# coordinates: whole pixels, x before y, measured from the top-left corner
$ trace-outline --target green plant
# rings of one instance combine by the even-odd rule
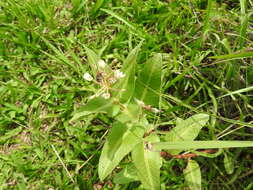
[[[163,100],[161,95],[163,72],[162,68],[163,64],[163,58],[161,54],[155,54],[147,61],[139,72],[136,72],[136,62],[138,53],[141,45],[139,45],[131,51],[120,69],[113,69],[107,64],[93,51],[86,47],[89,65],[93,74],[85,73],[84,78],[89,82],[94,83],[95,90],[95,94],[90,97],[86,105],[80,107],[74,114],[70,122],[74,122],[84,116],[94,113],[105,113],[113,118],[113,122],[106,141],[103,147],[99,162],[98,171],[100,180],[104,180],[119,164],[127,155],[131,154],[130,162],[128,159],[124,168],[114,176],[114,183],[123,184],[135,181],[141,181],[142,185],[145,189],[149,189],[156,190],[160,189],[160,169],[162,166],[163,158],[174,157],[184,151],[191,151],[196,155],[208,157],[215,157],[221,154],[223,148],[253,146],[253,142],[249,141],[220,141],[216,140],[210,141],[194,141],[201,130],[209,121],[209,115],[205,113],[198,113],[185,120],[176,117],[175,127],[166,133],[161,133],[155,124],[149,121],[158,117],[163,112],[161,104]],[[188,159],[188,164],[184,171],[185,179],[191,189],[201,189],[201,175],[200,168],[197,162],[183,154],[180,156]],[[231,172],[229,159],[225,153],[225,165],[227,170]],[[207,151],[195,151],[198,149],[220,149],[213,154]]]
[[[195,167],[194,161],[198,163],[201,173],[201,188],[210,190],[223,189],[227,190],[252,189],[252,148],[241,148],[194,150],[193,145],[200,142],[187,143],[188,149],[172,156],[173,150],[164,150],[170,146],[185,147],[186,141],[166,143],[169,139],[166,134],[178,125],[181,118],[187,120],[196,114],[207,114],[211,118],[200,131],[195,140],[252,140],[253,94],[252,38],[252,1],[214,0],[182,1],[148,0],[119,1],[91,0],[56,0],[52,1],[38,0],[1,0],[0,5],[0,143],[0,189],[65,189],[138,190],[142,189],[130,153],[126,155],[108,177],[100,183],[97,168],[99,157],[108,132],[124,109],[128,104],[121,100],[121,105],[113,101],[114,111],[109,105],[106,111],[101,109],[94,113],[81,117],[76,122],[68,123],[73,113],[81,105],[95,104],[104,105],[116,95],[115,86],[110,85],[104,88],[98,82],[84,81],[82,75],[90,69],[86,60],[87,50],[85,46],[98,49],[97,53],[112,66],[113,70],[122,69],[121,64],[131,49],[142,40],[143,42],[135,69],[135,76],[139,75],[146,64],[142,64],[156,52],[162,53],[162,67],[163,71],[162,88],[160,95],[160,106],[146,106],[141,109],[148,123],[142,126],[153,126],[154,130],[147,130],[145,142],[149,135],[157,134],[163,144],[150,144],[147,146],[160,152],[163,164],[160,170],[161,190],[184,189],[189,181],[183,178]],[[102,98],[92,102],[89,97],[93,95],[108,97],[107,91],[113,93],[110,99]],[[191,181],[196,181],[197,172],[190,176]],[[132,121],[131,117],[122,123],[129,125]],[[146,109],[156,108],[157,114]],[[217,158],[208,159],[203,156],[214,157],[220,154]],[[136,100],[133,97],[130,103],[137,104]],[[187,168],[189,158],[193,161]],[[137,109],[132,115],[139,113]],[[204,146],[210,146],[210,142]],[[95,72],[92,76],[97,77]]]

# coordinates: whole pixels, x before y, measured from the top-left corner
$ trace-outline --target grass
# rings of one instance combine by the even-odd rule
[[[243,58],[245,54],[239,54],[239,59],[231,60],[232,55],[238,59],[238,52],[246,52],[252,47],[253,39],[252,1],[208,0],[189,1],[185,0],[177,1],[147,0],[115,1],[56,0],[52,1],[40,0],[1,0],[0,5],[0,137],[0,189],[131,189],[141,189],[138,182],[120,186],[112,184],[111,178],[99,183],[97,169],[98,161],[105,138],[114,119],[102,114],[89,115],[82,120],[74,123],[69,122],[73,112],[93,94],[95,89],[82,78],[84,72],[90,72],[86,59],[85,46],[94,49],[106,60],[117,66],[125,59],[129,51],[143,40],[143,44],[138,59],[138,69],[142,68],[142,63],[155,52],[162,53],[164,61],[164,74],[162,96],[164,100],[161,106],[164,111],[158,119],[150,116],[150,121],[154,121],[164,130],[168,130],[171,125],[165,122],[173,121],[176,117],[187,118],[194,113],[204,112],[212,116],[208,127],[200,133],[198,140],[220,139],[225,140],[252,140],[253,96],[252,90],[253,80],[252,57]],[[225,149],[226,154],[233,160],[234,171],[230,174],[226,173],[222,156],[210,159],[199,157],[195,158],[201,164],[203,189],[252,189],[252,148]],[[182,173],[187,164],[181,159],[166,160],[161,171],[161,181],[163,189],[181,189],[186,187]],[[227,60],[217,61],[209,56],[228,55]]]

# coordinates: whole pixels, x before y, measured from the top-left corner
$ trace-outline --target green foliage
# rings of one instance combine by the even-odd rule
[[[144,109],[152,113],[152,111],[157,108],[151,106],[159,106],[162,81],[162,56],[157,54],[150,58],[139,73],[137,78],[135,78],[135,66],[140,45],[139,45],[129,54],[121,69],[123,78],[116,82],[113,88],[118,90],[118,93],[112,93],[112,97],[106,98],[99,97],[90,101],[74,115],[72,121],[78,119],[82,116],[93,113],[97,113],[103,111],[120,122],[113,123],[102,151],[99,162],[98,172],[100,180],[104,180],[119,164],[121,160],[131,152],[133,165],[129,164],[119,173],[114,177],[114,183],[123,184],[127,182],[140,181],[145,189],[155,190],[160,189],[160,169],[162,165],[162,161],[160,153],[161,150],[167,150],[168,153],[176,155],[183,151],[191,150],[194,152],[198,149],[210,149],[214,148],[219,150],[216,154],[210,155],[199,152],[198,156],[213,157],[218,156],[222,153],[221,148],[238,147],[252,147],[253,143],[249,141],[194,141],[203,127],[209,122],[209,115],[204,113],[196,114],[185,120],[177,118],[175,127],[168,132],[161,136],[155,133],[146,126],[151,125],[147,122],[140,122],[146,117],[143,113]],[[184,172],[185,178],[190,188],[196,190],[201,189],[201,174],[198,163],[190,159]],[[115,105],[115,101],[121,107],[114,115],[110,114]],[[226,154],[225,156],[226,162],[225,168],[231,172],[231,166],[229,169]],[[94,59],[90,59],[91,64],[95,64]],[[166,140],[160,143],[160,138]],[[92,57],[96,57],[93,52]],[[111,70],[107,72],[116,72]]]
[[[94,113],[101,113],[99,112],[110,114],[108,115],[115,116],[119,111],[119,105],[114,104],[113,100],[111,100],[109,101],[101,97],[97,97],[95,98],[90,100],[86,105],[82,106],[73,114],[73,118],[69,121],[72,122],[80,118],[81,117]]]
[[[251,169],[252,149],[242,147],[251,147],[253,107],[252,88],[253,81],[252,52],[252,2],[244,0],[237,1],[229,0],[168,1],[160,0],[107,1],[103,0],[90,1],[84,0],[1,0],[0,5],[0,158],[0,189],[99,189],[103,190],[118,189],[126,190],[159,189],[168,190],[190,188],[197,184],[203,189],[252,189]],[[196,168],[196,172],[185,173],[190,168]],[[183,174],[191,174],[186,181]]]
[[[184,173],[185,179],[188,185],[191,190],[201,190],[201,173],[199,165],[197,162],[193,160],[189,160],[187,166],[184,171]]]
[[[232,158],[232,157],[225,153],[224,156],[224,166],[227,173],[228,174],[232,174],[234,171],[234,162]]]
[[[198,135],[203,126],[205,126],[209,119],[209,115],[205,114],[197,114],[185,120],[177,119],[176,126],[165,135],[165,140],[169,142],[188,141],[194,140]],[[172,154],[178,154],[181,152],[177,150],[171,150],[173,151],[168,151]]]
[[[207,149],[220,148],[239,147],[251,147],[253,146],[253,142],[251,141],[180,141],[176,142],[166,142],[154,143],[152,144],[153,150],[165,150],[176,149],[180,150],[195,149]]]
[[[133,165],[135,164],[127,164],[125,168],[121,171],[115,175],[114,180],[113,178],[114,183],[119,184],[127,184],[134,181],[138,181],[137,170],[135,166]]]
[[[133,162],[137,170],[137,172],[139,179],[142,183],[145,189],[151,190],[155,190],[160,189],[160,168],[162,164],[162,161],[159,152],[155,152],[148,149],[146,146],[145,142],[142,142],[135,147],[132,152],[132,156]],[[154,134],[151,135],[145,139],[145,141],[150,142],[159,142],[160,140],[158,136]]]
[[[120,113],[114,118],[123,123],[131,122],[134,123],[138,123],[139,119],[140,121],[141,113],[142,111],[140,106],[135,103],[131,102],[120,112],[122,113]]]
[[[120,102],[125,103],[129,101],[132,97],[134,92],[135,86],[135,70],[137,57],[141,44],[131,51],[126,59],[123,63],[123,65],[121,71],[126,75],[124,78],[120,79],[118,83],[116,83],[113,87],[114,90],[113,95],[117,97],[117,99],[118,97]]]
[[[135,146],[141,142],[143,134],[144,134],[144,129],[139,126],[126,126],[125,124],[119,123],[115,123],[112,128],[109,134],[106,142],[104,146],[100,157],[98,170],[99,176],[101,180],[105,179],[119,163],[129,152],[133,150]]]
[[[144,67],[139,74],[137,79],[136,82],[135,94],[136,98],[143,102],[147,105],[151,105],[156,107],[160,106],[159,105],[161,90],[162,78],[161,80],[162,72],[162,56],[159,54],[157,54],[150,59],[148,61],[144,66]]]

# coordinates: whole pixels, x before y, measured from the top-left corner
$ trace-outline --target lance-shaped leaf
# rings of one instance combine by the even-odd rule
[[[162,58],[161,54],[157,54],[147,61],[147,62],[144,66],[143,70],[140,72],[136,81],[135,95],[137,99],[144,102],[147,105],[151,105],[157,107],[159,106],[160,95],[161,91],[161,86],[162,66]]]
[[[113,87],[113,96],[118,97],[120,100],[120,102],[125,103],[129,101],[133,95],[135,87],[135,68],[137,57],[141,44],[140,44],[132,50],[129,54],[125,61],[124,60],[123,66],[121,69],[125,76],[117,81]]]
[[[180,150],[199,149],[205,149],[224,148],[228,148],[247,147],[253,147],[253,141],[180,141],[176,142],[163,142],[153,143],[150,145],[154,151],[163,150],[171,150],[176,149]]]
[[[99,71],[100,72],[112,73],[112,71],[111,67],[107,64],[105,62],[103,67],[99,66],[99,62],[102,61],[99,55],[92,50],[86,47],[85,48],[86,52],[88,61],[88,63],[92,71],[93,75],[93,76],[95,79]]]
[[[223,59],[220,61],[224,61],[234,59],[241,59],[251,57],[253,57],[253,51],[248,50],[241,52],[236,52],[231,54],[216,56],[212,56],[208,58],[217,59]]]
[[[98,69],[98,64],[97,66],[99,59],[100,61],[100,57],[92,50],[86,47],[85,48],[86,52],[88,61],[88,63],[92,71],[93,75],[93,77],[95,77]]]
[[[112,116],[114,116],[118,113],[120,109],[119,105],[116,105],[114,104],[112,99],[108,100],[101,97],[97,97],[95,98],[90,100],[86,105],[82,106],[74,113],[72,119],[69,121],[72,122],[79,119],[84,116],[94,113],[106,113]]]
[[[194,140],[198,135],[203,126],[206,124],[209,119],[209,116],[206,114],[197,114],[185,120],[177,119],[176,126],[166,134],[165,139],[165,140],[169,142],[170,141],[174,142],[175,141],[187,141]],[[174,155],[179,153],[182,151],[180,150],[170,150],[169,153],[174,154]]]
[[[137,174],[137,170],[135,166],[133,165],[135,164],[128,164],[124,169],[117,174],[115,176],[113,180],[114,183],[119,184],[126,184],[134,181],[138,181],[139,180]]]
[[[137,170],[137,173],[140,180],[143,185],[144,188],[150,190],[159,190],[160,188],[160,169],[162,162],[160,155],[160,153],[156,151],[149,150],[146,143],[142,142],[137,145],[132,152],[132,154],[133,162]],[[159,137],[155,134],[153,134],[144,139],[150,142],[159,142]]]
[[[144,133],[144,129],[142,127],[136,126],[129,127],[122,123],[118,122],[114,123],[112,128],[108,135],[108,137],[102,150],[101,157],[100,155],[99,163],[98,172],[100,180],[102,180],[106,178],[119,163],[134,147],[142,141],[142,137]]]
[[[185,180],[191,190],[201,190],[201,173],[200,168],[197,162],[193,160],[189,160],[186,168],[184,171],[184,174]]]

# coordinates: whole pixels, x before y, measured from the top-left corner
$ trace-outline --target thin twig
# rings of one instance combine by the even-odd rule
[[[71,175],[66,166],[60,157],[57,151],[54,146],[55,145],[51,145],[51,146],[54,151],[56,155],[60,161],[64,169],[66,170],[67,174],[73,183],[74,183],[74,181]]]

